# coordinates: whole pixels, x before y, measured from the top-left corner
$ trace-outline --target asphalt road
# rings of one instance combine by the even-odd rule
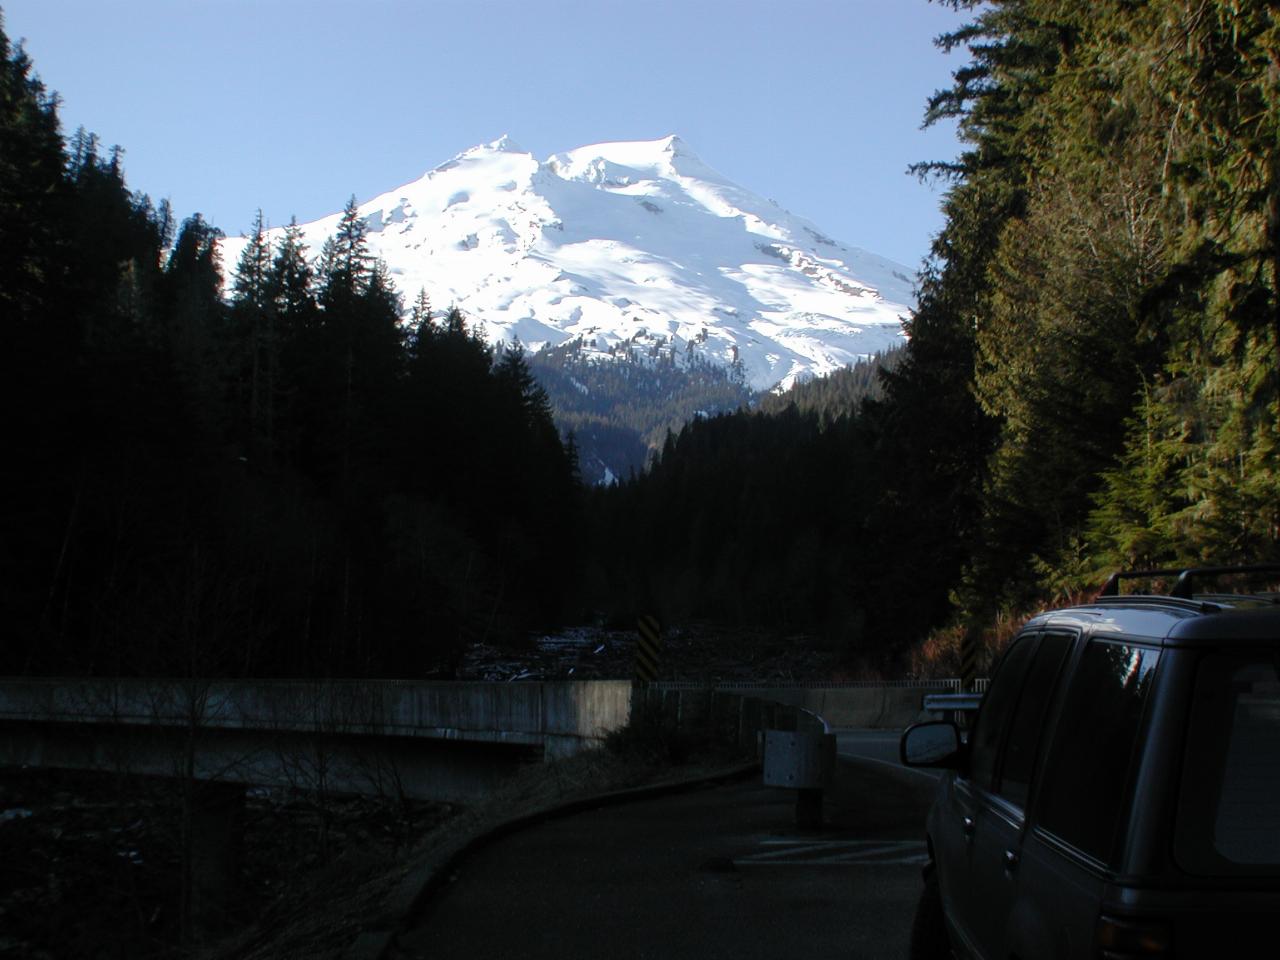
[[[836,730],[838,755],[845,758],[859,758],[888,764],[899,770],[911,775],[937,779],[941,771],[917,769],[908,770],[902,767],[899,760],[899,743],[902,731],[898,730]]]
[[[730,958],[905,958],[909,923],[920,885],[922,823],[934,788],[931,779],[876,757],[843,759],[825,802],[827,827],[814,833],[795,828],[793,791],[761,786],[759,778],[587,812],[538,825],[498,841],[471,857],[396,945],[398,958],[556,958],[653,958],[659,960]],[[840,752],[885,750],[886,736],[843,738]]]

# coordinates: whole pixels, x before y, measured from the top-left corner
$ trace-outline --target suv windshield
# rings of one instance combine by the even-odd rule
[[[1280,763],[1280,675],[1273,650],[1206,654],[1198,665],[1183,774],[1175,840],[1175,854],[1181,868],[1198,875],[1280,874]]]

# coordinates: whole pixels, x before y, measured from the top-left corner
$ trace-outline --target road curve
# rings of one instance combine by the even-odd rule
[[[872,757],[842,760],[826,799],[827,828],[815,833],[796,830],[793,791],[762,786],[758,779],[592,811],[530,827],[479,851],[396,942],[391,957],[472,960],[519,957],[553,960],[600,957],[708,960],[779,956],[878,960],[904,957],[908,925],[920,884],[923,820],[934,786],[930,780]]]

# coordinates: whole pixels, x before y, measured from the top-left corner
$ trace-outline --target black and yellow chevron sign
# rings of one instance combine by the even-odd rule
[[[637,622],[639,635],[636,651],[635,672],[636,679],[643,683],[648,683],[656,680],[659,670],[663,645],[662,640],[661,626],[656,617],[647,615],[639,617]]]
[[[961,691],[973,691],[977,670],[978,648],[978,638],[975,631],[967,630],[962,638],[961,645],[960,668]]]

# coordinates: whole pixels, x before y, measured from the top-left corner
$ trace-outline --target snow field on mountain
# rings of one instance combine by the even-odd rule
[[[798,378],[827,373],[901,341],[901,323],[913,306],[911,269],[827,238],[817,227],[734,184],[701,162],[679,138],[592,145],[558,154],[541,163],[507,137],[466,151],[417,180],[360,205],[371,253],[383,260],[407,302],[425,289],[437,313],[455,304],[494,341],[517,338],[531,350],[579,337],[599,352],[627,343],[685,358],[691,346],[701,357],[726,364],[739,359],[753,388],[785,387]],[[340,219],[336,214],[302,226],[311,254],[315,256]],[[226,239],[222,256],[229,272],[235,267],[244,239]]]

